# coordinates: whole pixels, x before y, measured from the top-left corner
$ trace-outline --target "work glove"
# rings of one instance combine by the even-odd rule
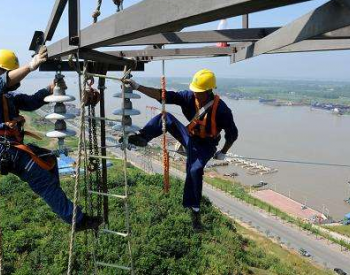
[[[217,151],[214,155],[213,159],[220,160],[225,160],[226,156],[226,154],[222,153],[220,149],[219,151]]]
[[[131,86],[133,90],[138,90],[138,89],[140,86],[138,83],[131,79],[126,79],[123,81],[125,82],[123,83]]]
[[[12,120],[7,122],[5,122],[5,125],[11,129],[16,129],[19,127],[17,126],[22,126],[25,122],[25,118],[22,116],[20,115],[16,117]]]
[[[48,56],[47,48],[44,45],[39,51],[39,53],[34,56],[29,64],[30,71],[34,71],[38,69],[39,66],[47,60]]]

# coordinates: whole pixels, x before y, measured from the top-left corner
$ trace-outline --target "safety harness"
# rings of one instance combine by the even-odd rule
[[[33,151],[28,145],[23,144],[24,135],[30,136],[38,140],[42,139],[37,135],[33,133],[26,131],[21,130],[17,129],[10,129],[0,130],[0,136],[7,137],[11,137],[15,139],[15,141],[10,141],[10,145],[29,154],[34,162],[39,165],[42,169],[49,170],[53,169],[56,163],[56,159],[51,157],[44,160],[35,153]],[[9,113],[8,100],[5,94],[3,94],[2,97],[3,116],[4,122],[11,122],[9,117]],[[18,123],[24,124],[25,120],[22,120],[20,123],[18,120]]]
[[[219,102],[220,98],[218,95],[215,95],[213,100],[209,102],[202,108],[200,108],[199,100],[195,99],[196,110],[196,114],[187,127],[188,130],[191,136],[198,136],[201,138],[216,138],[218,135],[217,127],[216,122],[216,115]],[[208,117],[208,112],[211,106],[212,108],[211,117],[210,119],[211,123],[211,127],[210,131],[207,131],[206,129]]]

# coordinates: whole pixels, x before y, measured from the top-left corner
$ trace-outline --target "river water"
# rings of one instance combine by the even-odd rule
[[[322,110],[312,110],[308,107],[278,107],[263,105],[256,101],[242,100],[234,100],[223,98],[228,106],[232,109],[235,121],[239,130],[239,137],[230,152],[244,156],[251,157],[335,163],[350,164],[350,116],[337,116]],[[336,219],[341,219],[346,213],[350,212],[350,205],[342,201],[350,196],[350,185],[346,182],[350,181],[350,168],[333,167],[257,161],[261,164],[278,169],[277,173],[266,175],[248,175],[246,170],[233,165],[219,168],[218,172],[237,172],[239,175],[237,179],[246,185],[253,185],[262,180],[268,182],[270,188],[290,197],[315,209],[330,215]],[[145,106],[152,106],[161,107],[159,103],[143,96],[141,100],[133,100],[134,108],[141,110],[142,116],[133,117],[134,123],[139,126],[144,125],[151,117],[151,110]],[[114,117],[111,112],[121,106],[121,100],[112,96],[115,93],[121,91],[118,84],[108,81],[106,93],[106,112],[108,117]],[[33,79],[26,80],[22,84],[22,90],[30,92],[49,83],[50,79]],[[77,96],[76,79],[67,77],[68,87],[75,87],[67,93]],[[182,121],[185,121],[178,106],[169,106],[166,108]]]

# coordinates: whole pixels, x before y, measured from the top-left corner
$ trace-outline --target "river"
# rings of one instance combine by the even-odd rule
[[[239,130],[239,138],[230,151],[239,155],[252,157],[321,162],[350,164],[350,116],[337,116],[322,110],[312,110],[308,107],[299,106],[287,107],[276,107],[261,104],[257,101],[243,100],[234,100],[223,98],[227,105],[232,109],[235,121]],[[319,166],[258,161],[260,164],[279,169],[277,173],[266,175],[248,175],[244,169],[234,166],[224,167],[217,169],[221,172],[237,172],[239,175],[237,179],[246,185],[253,185],[262,180],[268,182],[271,189],[288,196],[315,209],[330,215],[336,219],[341,219],[346,213],[350,212],[350,205],[342,201],[350,196],[350,185],[346,182],[350,181],[350,168]],[[153,106],[160,107],[159,103],[143,96],[141,100],[133,100],[134,108],[141,110],[142,116],[133,117],[135,125],[142,126],[151,116],[151,111],[145,106]],[[106,112],[109,117],[114,117],[111,112],[121,106],[121,100],[112,96],[115,92],[119,92],[119,84],[108,81],[106,93]],[[51,79],[31,79],[25,80],[22,84],[22,90],[30,92],[36,87],[45,86]],[[67,93],[77,96],[76,79],[67,77],[68,87],[75,87]],[[176,106],[168,106],[168,111],[174,113],[180,120],[184,121],[180,109]]]

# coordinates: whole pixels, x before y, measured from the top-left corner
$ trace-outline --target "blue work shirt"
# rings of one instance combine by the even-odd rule
[[[233,142],[237,139],[238,135],[238,130],[235,124],[232,113],[231,109],[226,105],[224,101],[220,99],[217,110],[216,117],[217,130],[219,134],[223,130],[225,131],[225,138],[227,142]],[[184,115],[189,122],[195,117],[196,111],[195,97],[192,91],[185,90],[180,92],[168,91],[166,93],[166,104],[174,104],[180,106]],[[220,134],[219,137],[215,139],[211,138],[205,138],[206,141],[213,142],[216,146],[221,138]],[[210,132],[211,126],[211,120],[209,119],[208,118],[206,128],[207,132]],[[211,117],[212,108],[211,107],[207,113],[209,118]]]
[[[45,104],[44,99],[45,97],[51,95],[50,91],[46,88],[40,90],[33,95],[29,95],[14,91],[7,92],[8,73],[6,72],[0,76],[0,129],[6,129],[7,127],[4,122],[3,105],[3,97],[4,93],[8,102],[9,115],[9,119],[12,120],[19,115],[19,111],[34,111],[40,108]]]

